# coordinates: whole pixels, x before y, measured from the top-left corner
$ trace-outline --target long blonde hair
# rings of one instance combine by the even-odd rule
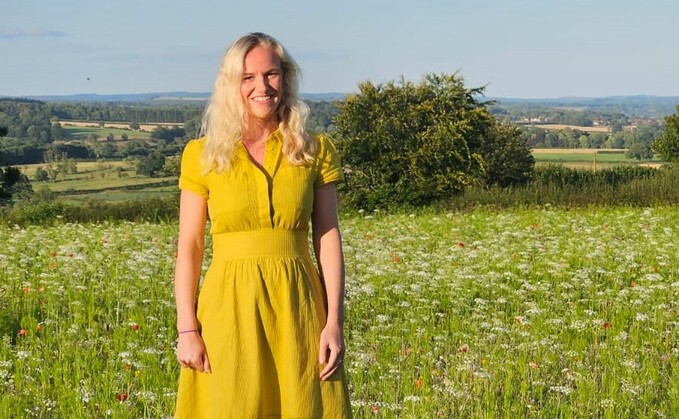
[[[223,56],[213,92],[206,107],[202,121],[201,135],[207,136],[201,159],[204,174],[212,170],[219,172],[230,170],[235,149],[242,138],[245,116],[245,107],[240,94],[240,87],[245,57],[251,50],[258,46],[272,48],[280,59],[283,79],[282,97],[277,112],[279,127],[283,140],[282,152],[291,164],[301,165],[312,161],[316,150],[316,142],[306,131],[305,124],[309,111],[308,106],[298,98],[298,78],[300,74],[300,68],[280,42],[268,35],[261,33],[249,33],[235,40]]]

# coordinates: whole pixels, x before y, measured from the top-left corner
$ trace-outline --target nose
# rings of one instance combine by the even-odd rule
[[[256,78],[257,82],[257,86],[256,86],[258,90],[265,92],[267,91],[270,85],[268,78],[266,75],[262,75]]]

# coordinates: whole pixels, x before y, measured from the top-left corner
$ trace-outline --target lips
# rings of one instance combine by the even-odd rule
[[[262,103],[267,102],[273,99],[275,97],[272,95],[268,95],[264,96],[260,96],[254,97],[252,99],[253,101]]]

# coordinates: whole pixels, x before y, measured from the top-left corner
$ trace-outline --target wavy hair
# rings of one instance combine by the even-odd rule
[[[242,139],[244,123],[246,117],[245,108],[240,92],[245,56],[257,46],[272,48],[280,59],[282,74],[282,96],[277,111],[279,127],[283,140],[282,152],[291,164],[300,165],[308,163],[313,160],[317,145],[315,140],[306,131],[305,124],[309,111],[308,106],[298,98],[300,68],[280,42],[268,35],[258,32],[247,34],[235,40],[223,56],[213,91],[205,110],[202,121],[201,135],[206,137],[201,161],[204,175],[213,170],[219,172],[230,170],[235,149]]]

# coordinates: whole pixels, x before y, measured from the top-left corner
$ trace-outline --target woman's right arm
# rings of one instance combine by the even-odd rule
[[[182,190],[180,200],[178,246],[174,282],[177,313],[177,331],[187,331],[198,330],[198,323],[195,310],[195,301],[204,253],[204,238],[207,208],[206,198],[190,191]],[[177,352],[177,358],[181,366],[192,368],[202,372],[211,372],[206,348],[199,332],[179,333]]]

